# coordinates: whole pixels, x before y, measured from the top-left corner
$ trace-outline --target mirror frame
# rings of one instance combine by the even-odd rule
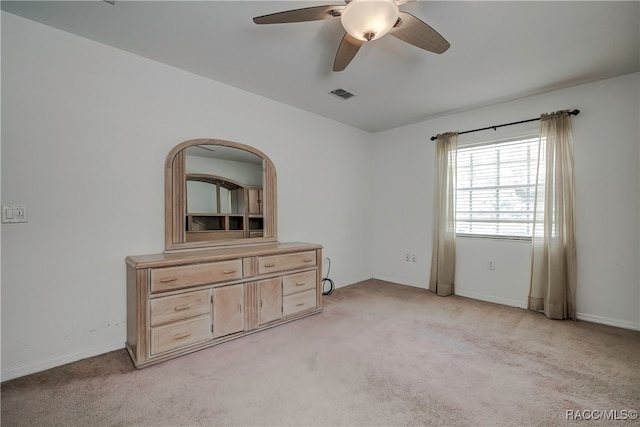
[[[229,247],[272,242],[277,242],[276,187],[277,176],[274,164],[264,153],[250,146],[230,141],[215,139],[191,139],[183,142],[174,147],[167,156],[165,163],[165,252],[189,249]],[[185,163],[182,159],[173,168],[177,157],[182,157],[183,149],[195,145],[216,145],[237,148],[255,154],[263,160],[263,218],[264,224],[263,237],[244,238],[240,239],[187,242],[185,238],[186,196],[186,178]]]

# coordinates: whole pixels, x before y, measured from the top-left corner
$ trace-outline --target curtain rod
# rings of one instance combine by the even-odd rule
[[[540,120],[540,117],[536,118],[525,120],[492,126],[459,132],[458,131],[458,135],[486,130],[492,129],[495,130],[498,128],[508,126],[520,124],[529,122],[538,121]],[[577,109],[575,109],[567,112],[570,115],[578,115],[581,111]],[[433,141],[437,140],[438,136],[433,136],[430,138],[432,142]]]

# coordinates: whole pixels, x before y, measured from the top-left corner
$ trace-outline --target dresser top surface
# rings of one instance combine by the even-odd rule
[[[188,251],[132,256],[126,257],[126,263],[135,268],[146,268],[161,267],[223,260],[243,257],[275,255],[308,250],[315,250],[323,248],[318,244],[298,242],[293,242],[283,243],[278,242],[274,243],[241,246]]]

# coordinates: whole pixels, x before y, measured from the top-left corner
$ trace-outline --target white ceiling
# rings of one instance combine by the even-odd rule
[[[1,1],[2,10],[58,28],[287,104],[372,132],[398,127],[431,118],[560,88],[640,71],[640,1],[586,1],[421,1],[405,4],[401,8],[428,23],[451,43],[451,48],[442,55],[427,52],[389,36],[365,44],[344,72],[332,72],[333,58],[344,32],[338,19],[292,24],[255,25],[251,17],[297,8],[328,4],[345,4],[341,1],[141,1],[117,0],[114,6],[99,0],[88,1]],[[327,94],[336,87],[345,89],[357,95],[346,101]]]

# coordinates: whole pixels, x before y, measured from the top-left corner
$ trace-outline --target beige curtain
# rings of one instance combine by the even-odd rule
[[[532,257],[530,291],[528,301],[528,308],[536,311],[541,310],[550,318],[555,319],[576,318],[575,303],[576,277],[576,251],[574,231],[574,169],[572,133],[568,111],[541,115],[538,171],[536,183],[534,230],[532,241]]]
[[[458,132],[452,132],[438,135],[436,142],[436,180],[434,208],[433,241],[431,271],[429,289],[440,296],[446,296],[454,294],[455,256],[455,224],[456,178],[457,144]]]

